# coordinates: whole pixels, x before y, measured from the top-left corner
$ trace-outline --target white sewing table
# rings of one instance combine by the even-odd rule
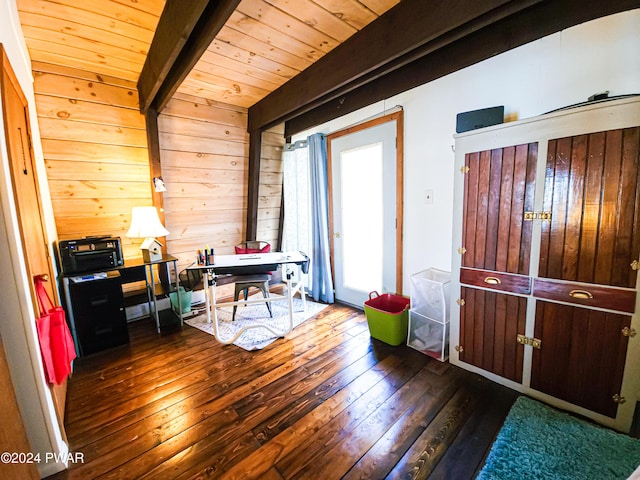
[[[231,344],[246,331],[253,328],[264,328],[281,338],[293,329],[293,296],[299,291],[305,311],[306,309],[306,301],[304,289],[304,281],[308,266],[309,259],[303,252],[270,252],[265,253],[230,255],[215,255],[215,263],[211,265],[193,265],[187,268],[202,271],[209,293],[205,292],[206,309],[208,322],[213,324],[214,336],[220,343]],[[284,299],[288,300],[289,321],[285,331],[280,331],[262,323],[251,324],[243,327],[233,337],[226,339],[220,338],[219,331],[217,308],[248,304],[269,302]],[[281,267],[285,269],[283,277],[286,279],[287,295],[271,295],[267,298],[251,299],[245,299],[238,301],[218,303],[216,299],[216,280],[218,275],[238,275],[266,273],[276,270]],[[293,285],[292,279],[294,267],[301,267],[300,281]]]

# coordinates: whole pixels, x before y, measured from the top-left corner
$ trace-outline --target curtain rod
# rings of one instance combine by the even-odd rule
[[[306,148],[308,143],[307,140],[299,140],[293,143],[288,143],[284,145],[283,150],[284,151],[293,151],[300,148]]]

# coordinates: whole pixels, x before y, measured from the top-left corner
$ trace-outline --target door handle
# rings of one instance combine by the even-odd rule
[[[340,232],[336,232],[333,234],[334,238],[340,238],[341,235]]]

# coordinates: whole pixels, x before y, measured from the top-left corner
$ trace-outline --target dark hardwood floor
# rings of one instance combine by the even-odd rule
[[[392,347],[370,338],[363,312],[334,304],[261,351],[247,352],[235,346],[221,346],[213,337],[187,325],[159,336],[150,320],[130,324],[131,344],[78,360],[69,385],[65,423],[71,451],[84,454],[84,461],[50,479],[185,479],[189,478],[268,479],[367,479],[400,478],[469,479],[474,478],[517,393],[446,363],[441,363],[406,346]]]

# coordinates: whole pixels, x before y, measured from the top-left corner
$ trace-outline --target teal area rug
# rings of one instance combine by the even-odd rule
[[[604,480],[627,479],[640,464],[640,440],[600,427],[557,410],[522,395],[514,403],[492,447],[485,464],[476,480],[510,480],[533,479],[556,480]]]

